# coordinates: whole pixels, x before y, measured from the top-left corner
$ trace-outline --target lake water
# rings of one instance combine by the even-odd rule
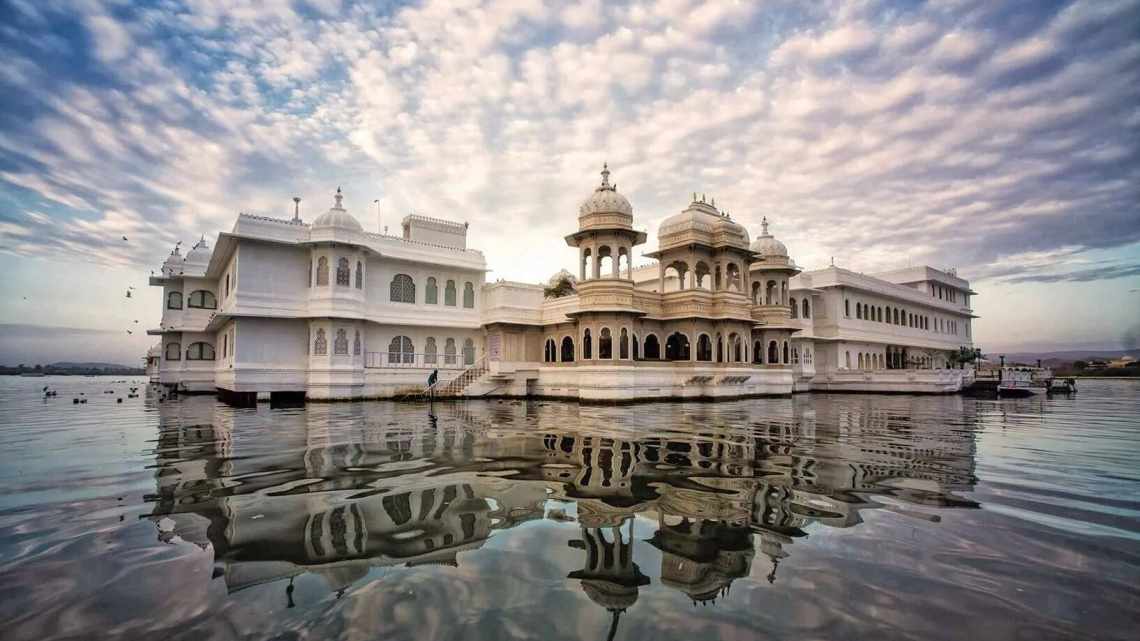
[[[235,409],[201,396],[161,402],[151,394],[126,399],[128,383],[102,378],[0,378],[0,639],[654,639],[1137,639],[1140,611],[1140,382],[1082,380],[1076,397],[981,400],[951,397],[804,394],[782,399],[602,407],[544,401],[483,401],[434,405],[380,402]],[[39,392],[47,384],[60,392],[46,401]]]

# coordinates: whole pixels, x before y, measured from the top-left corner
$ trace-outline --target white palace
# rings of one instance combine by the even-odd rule
[[[213,248],[202,239],[183,257],[177,247],[149,282],[164,289],[161,326],[148,332],[162,338],[147,358],[155,383],[188,392],[217,392],[233,402],[248,403],[269,396],[316,399],[401,397],[423,392],[430,372],[440,372],[435,392],[442,396],[545,396],[607,402],[655,399],[734,398],[815,390],[886,392],[951,393],[960,390],[966,371],[949,367],[951,355],[971,345],[970,285],[951,271],[919,266],[870,276],[836,267],[803,272],[763,219],[761,235],[751,242],[744,227],[701,197],[661,223],[652,266],[633,268],[634,251],[648,236],[634,227],[633,208],[603,170],[601,184],[580,204],[577,228],[564,239],[580,253],[575,292],[547,298],[541,285],[502,281],[487,283],[484,254],[466,246],[467,225],[418,215],[404,217],[400,236],[368,232],[344,209],[339,188],[331,208],[311,222],[241,214],[230,232],[221,232]]]

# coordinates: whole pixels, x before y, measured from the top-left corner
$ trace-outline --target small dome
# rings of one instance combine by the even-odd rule
[[[212,254],[207,241],[202,237],[192,248],[185,258],[185,263],[196,264],[206,265],[209,261]]]
[[[343,197],[339,186],[334,197],[335,201],[335,205],[325,213],[317,217],[312,224],[313,228],[326,227],[342,228],[354,231],[363,231],[361,224],[353,216],[343,209],[342,204]]]
[[[718,211],[713,204],[694,199],[692,203],[682,212],[667,218],[660,225],[658,233],[661,246],[673,244],[669,239],[674,238],[682,242],[689,242],[695,240],[709,244],[721,243],[743,248],[748,248],[748,234],[744,227],[732,220],[729,216]],[[675,238],[680,234],[687,238]]]
[[[596,188],[592,194],[581,203],[579,210],[580,217],[600,213],[616,213],[632,217],[632,206],[626,198],[617,192],[616,185],[611,185],[608,180],[610,172],[605,164],[601,173],[603,178],[600,186]]]
[[[162,265],[161,270],[164,275],[169,276],[181,272],[184,261],[184,257],[182,256],[178,245],[176,245],[170,254],[165,260]]]
[[[768,223],[765,216],[762,220],[762,233],[752,244],[751,249],[761,254],[761,258],[774,257],[779,257],[788,258],[788,253],[786,246],[781,242],[775,239],[768,231]]]

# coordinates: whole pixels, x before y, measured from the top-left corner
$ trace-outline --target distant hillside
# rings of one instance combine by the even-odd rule
[[[1018,362],[1029,364],[1035,363],[1037,359],[1041,359],[1043,364],[1052,365],[1063,363],[1071,363],[1078,360],[1086,360],[1094,359],[1109,360],[1128,355],[1140,360],[1140,350],[1065,350],[1067,351],[1006,353],[1006,363]],[[987,357],[994,361],[998,361],[998,353],[991,354],[987,353]]]
[[[45,368],[58,369],[92,369],[115,370],[136,370],[140,368],[137,365],[133,366],[113,363],[99,362],[55,362],[44,366]]]

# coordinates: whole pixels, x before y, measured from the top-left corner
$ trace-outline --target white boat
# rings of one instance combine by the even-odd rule
[[[997,396],[1014,397],[1021,397],[1033,395],[1036,388],[1042,387],[1041,383],[1034,378],[1034,369],[1028,368],[1005,367],[1000,369],[1000,376],[997,388]]]

